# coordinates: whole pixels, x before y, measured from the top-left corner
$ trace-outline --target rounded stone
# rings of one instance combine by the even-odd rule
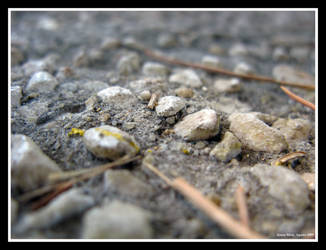
[[[162,76],[162,77],[166,76],[169,72],[168,68],[162,64],[153,62],[146,62],[143,67],[142,70],[143,74],[147,75],[148,76]]]
[[[182,87],[178,88],[175,90],[175,94],[178,96],[186,98],[190,98],[193,97],[194,93],[192,89],[190,88],[185,87]]]
[[[242,86],[242,84],[238,78],[233,78],[231,79],[219,79],[214,82],[214,90],[218,93],[225,93],[223,92],[230,93],[237,92],[241,90]]]
[[[170,76],[169,80],[170,82],[174,82],[182,84],[195,88],[201,87],[203,84],[199,77],[196,73],[195,71],[188,69],[187,70],[183,70]]]
[[[117,86],[113,86],[113,87],[106,88],[98,92],[97,95],[98,96],[106,103],[116,104],[119,105],[126,104],[132,102],[136,102],[137,100],[130,90],[128,89]]]
[[[174,115],[185,107],[185,102],[182,98],[174,96],[166,96],[161,98],[160,98],[156,107],[156,111],[157,115],[166,117]]]
[[[177,135],[181,137],[185,140],[190,141],[203,140],[208,139],[218,134],[220,122],[220,118],[214,110],[210,109],[204,109],[198,112],[185,116],[182,121],[179,122],[175,125],[174,130]]]
[[[86,213],[83,219],[83,233],[82,237],[86,239],[148,239],[153,237],[153,231],[150,224],[151,214],[147,211],[131,204],[125,203],[116,200],[111,203],[98,208],[93,208]]]
[[[137,143],[134,138],[127,133],[113,126],[106,125],[99,127],[91,128],[85,131],[83,138],[83,140],[88,150],[92,152],[96,156],[100,158],[106,158],[111,160],[115,160],[127,154],[134,155],[138,153],[140,149]]]
[[[18,134],[16,135],[12,135],[11,140],[11,176],[12,184],[20,188],[24,191],[29,191],[43,185],[47,182],[48,178],[48,174],[54,172],[61,171],[57,164],[41,151],[41,149],[28,137],[24,135]]]
[[[43,93],[45,93],[53,91],[55,87],[59,84],[55,77],[54,77],[50,74],[49,73],[44,71],[40,71],[33,74],[26,87],[26,91],[29,92],[35,91]]]

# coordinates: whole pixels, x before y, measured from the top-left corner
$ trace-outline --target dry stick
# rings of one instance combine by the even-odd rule
[[[52,191],[54,191],[48,195],[50,196],[48,197],[53,197],[53,198],[58,195],[60,190],[64,191],[66,190],[74,184],[81,181],[85,180],[100,174],[107,170],[107,169],[128,163],[136,160],[140,158],[140,156],[137,156],[130,158],[129,154],[111,163],[104,164],[94,168],[89,169],[87,172],[83,172],[82,176],[73,176],[72,173],[74,171],[70,171],[67,173],[71,174],[74,178],[70,180],[55,184],[52,184],[27,193],[18,198],[17,200],[21,202],[25,202],[39,196],[43,195]],[[66,177],[65,173],[66,172],[62,173],[64,178]],[[77,170],[77,173],[80,174],[79,170]],[[46,197],[44,197],[44,200],[46,200]],[[53,195],[56,194],[57,192],[57,195]],[[59,176],[58,179],[60,179]]]
[[[240,185],[239,185],[235,193],[235,197],[238,208],[240,220],[241,222],[244,226],[249,227],[249,217],[248,210],[246,202],[245,193],[243,187]]]
[[[304,99],[296,95],[288,89],[283,86],[280,86],[281,89],[292,99],[314,110],[315,110],[315,105]]]
[[[147,162],[143,164],[164,180],[172,187],[177,190],[181,193],[195,206],[204,212],[212,219],[226,230],[232,235],[239,238],[246,239],[261,239],[265,237],[253,231],[249,228],[238,222],[234,219],[226,212],[222,209],[218,207],[211,201],[201,194],[197,189],[186,182],[183,178],[179,177],[171,181],[171,180],[157,169],[151,164]]]
[[[170,64],[175,64],[184,66],[189,67],[196,68],[215,73],[219,73],[222,74],[241,78],[246,79],[254,80],[264,82],[269,82],[281,85],[285,85],[295,87],[301,88],[309,90],[314,90],[316,86],[312,85],[307,85],[303,84],[284,81],[274,79],[274,78],[257,75],[249,75],[237,73],[224,69],[220,68],[205,66],[204,65],[195,63],[187,62],[166,56],[143,47],[139,46],[128,46],[124,45],[127,47],[131,47],[130,48],[139,50],[148,56],[164,62]]]

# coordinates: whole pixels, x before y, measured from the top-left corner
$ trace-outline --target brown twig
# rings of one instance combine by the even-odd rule
[[[232,235],[238,238],[247,239],[260,239],[265,238],[256,232],[252,231],[249,227],[245,226],[234,219],[225,211],[217,206],[203,195],[194,187],[189,184],[182,177],[178,177],[171,181],[171,180],[151,164],[147,162],[144,162],[144,165],[154,172],[156,174],[165,181],[173,188],[181,193],[195,206],[201,210],[207,215],[214,221],[220,225],[227,231]]]
[[[296,95],[288,89],[283,86],[280,86],[281,89],[292,99],[314,110],[315,110],[315,105],[304,99]]]
[[[235,193],[235,198],[238,208],[239,215],[240,219],[241,222],[244,226],[249,227],[249,217],[245,194],[243,187],[240,185],[239,185]]]
[[[206,66],[201,64],[189,62],[169,57],[157,52],[155,52],[147,48],[143,47],[139,45],[135,46],[125,45],[126,47],[138,50],[148,56],[158,60],[170,64],[179,65],[188,67],[195,68],[214,73],[217,73],[235,77],[263,82],[268,82],[280,85],[284,85],[301,88],[309,90],[315,90],[315,85],[309,85],[297,83],[278,80],[270,77],[263,76],[250,74],[251,75],[237,73],[221,68]]]

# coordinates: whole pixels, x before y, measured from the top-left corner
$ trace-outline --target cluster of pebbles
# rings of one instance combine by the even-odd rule
[[[13,35],[11,57],[11,187],[12,191],[11,208],[12,237],[19,238],[148,239],[153,238],[218,238],[229,237],[217,225],[213,225],[198,211],[193,211],[172,190],[168,191],[161,180],[144,168],[140,161],[125,169],[108,170],[104,176],[76,186],[54,199],[43,208],[31,212],[18,198],[21,194],[49,184],[48,174],[70,170],[88,168],[129,155],[142,154],[163,172],[183,176],[204,194],[220,201],[220,206],[238,219],[234,196],[237,185],[242,185],[247,195],[247,200],[252,228],[270,238],[277,238],[277,234],[290,232],[301,233],[314,228],[314,202],[310,195],[314,192],[314,117],[308,109],[292,102],[274,86],[250,83],[241,79],[209,75],[202,71],[170,65],[150,60],[140,53],[120,46],[121,44],[136,45],[142,41],[129,37],[122,39],[106,36],[97,47],[87,50],[82,48],[69,60],[56,54],[46,55],[38,59],[29,59],[27,51],[30,45],[18,40],[15,44]],[[252,57],[267,58],[277,62],[271,74],[278,79],[313,84],[313,77],[284,62],[292,58],[303,63],[311,52],[295,47],[288,53],[282,39],[278,46],[268,47],[264,42],[259,48],[236,42],[229,49],[214,43],[198,58],[202,64],[212,67],[226,67],[231,64],[235,72],[251,74],[260,69],[258,64]],[[188,44],[188,50],[197,50],[191,42],[194,38],[181,36],[179,41],[175,35],[162,33],[157,37],[156,46],[162,49],[176,49],[179,43]],[[287,166],[273,166],[273,161],[286,154],[295,151],[306,151],[306,157],[294,160]],[[54,32],[63,29],[59,21],[45,15],[39,32]],[[306,99],[314,102],[314,96],[307,91],[299,90]],[[91,15],[80,15],[81,22],[92,22]],[[100,63],[107,66],[103,69],[95,67]],[[268,95],[271,90],[277,93]]]

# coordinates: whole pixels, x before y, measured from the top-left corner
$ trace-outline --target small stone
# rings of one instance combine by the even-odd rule
[[[17,201],[13,199],[11,199],[11,225],[16,221],[18,210],[18,205],[19,205]]]
[[[190,88],[185,87],[182,87],[178,88],[175,90],[175,94],[178,96],[186,98],[190,98],[193,97],[194,93],[192,89]]]
[[[149,76],[159,76],[166,77],[169,72],[168,68],[162,64],[153,62],[146,62],[143,67],[142,70],[143,74]]]
[[[218,102],[212,101],[210,104],[210,108],[212,108],[215,110],[227,113],[229,114],[235,112],[247,112],[251,110],[251,107],[246,103],[241,102],[237,99],[221,95],[218,100]]]
[[[267,188],[269,194],[283,203],[285,207],[291,211],[299,213],[303,211],[310,203],[309,198],[309,190],[307,185],[304,181],[299,174],[294,171],[281,166],[277,167],[272,167],[268,165],[262,164],[257,164],[249,170],[250,172],[255,175],[259,178],[261,184]]]
[[[209,67],[223,67],[223,65],[218,57],[214,56],[207,55],[202,58],[202,64]]]
[[[246,47],[242,44],[236,44],[230,48],[229,53],[232,56],[244,56],[248,55],[248,51]]]
[[[26,87],[26,92],[30,92],[34,91],[42,93],[47,93],[52,92],[59,83],[58,82],[55,77],[54,77],[50,74],[48,72],[42,71],[40,72],[36,72],[31,78],[28,83]]]
[[[131,130],[135,128],[137,125],[137,123],[135,122],[124,122],[123,125],[123,129],[127,130]]]
[[[174,96],[166,96],[161,98],[160,98],[156,107],[156,111],[157,115],[166,117],[174,115],[185,107],[185,102],[182,98]]]
[[[216,145],[210,153],[210,156],[214,156],[217,160],[225,162],[227,162],[241,153],[241,148],[242,144],[240,142],[231,132],[226,132],[221,142]]]
[[[247,147],[252,150],[257,151],[261,151],[273,153],[278,153],[284,150],[288,147],[287,143],[283,135],[276,129],[269,126],[262,121],[258,119],[256,115],[248,113],[233,113],[228,118],[231,123],[230,126],[230,131]]]
[[[83,140],[88,150],[92,152],[96,156],[100,158],[106,158],[111,160],[115,160],[127,154],[134,155],[138,153],[140,149],[137,143],[134,138],[127,133],[113,126],[106,125],[101,127],[91,128],[85,131],[83,138]]]
[[[219,79],[214,82],[214,90],[218,93],[231,93],[240,91],[242,87],[242,84],[238,78],[234,78],[230,79]]]
[[[101,81],[89,81],[85,82],[82,86],[82,88],[87,90],[91,92],[91,94],[95,93],[108,88],[110,86],[106,83]]]
[[[223,52],[225,52],[223,48],[217,44],[214,44],[209,47],[209,52],[216,55],[221,55],[225,53]]]
[[[111,87],[104,89],[97,93],[97,97],[98,95],[103,101],[104,102],[110,104],[115,104],[120,105],[132,103],[137,102],[137,99],[132,93],[129,89],[124,88],[117,86],[113,86],[115,87]]]
[[[160,34],[158,37],[157,42],[158,46],[163,48],[167,48],[175,46],[177,43],[177,41],[173,35],[169,34]]]
[[[43,229],[48,228],[68,218],[81,213],[94,204],[94,199],[90,196],[83,194],[80,189],[71,189],[52,200],[49,204],[35,212],[30,212],[24,216],[17,226],[17,231],[23,232],[24,231],[34,229]]]
[[[188,70],[183,70],[170,76],[169,80],[170,82],[174,82],[186,85],[190,87],[196,88],[201,87],[203,83],[202,82],[197,74],[193,70],[187,69]]]
[[[313,76],[309,74],[298,70],[290,66],[281,64],[274,67],[273,71],[273,75],[275,79],[282,81],[295,82],[303,84],[309,84],[313,85],[315,81],[314,77]]]
[[[275,48],[273,52],[273,56],[272,56],[274,60],[279,61],[286,60],[290,59],[289,58],[288,52],[287,54],[285,50],[283,47],[279,47]]]
[[[89,57],[85,50],[81,50],[74,56],[73,61],[73,65],[76,67],[80,67],[78,68],[85,67],[89,66],[90,62]]]
[[[134,53],[131,53],[122,57],[121,57],[117,64],[117,69],[120,75],[129,75],[134,72],[138,70],[140,67],[140,59],[138,54]]]
[[[39,28],[45,30],[54,32],[55,31],[59,28],[59,23],[54,18],[48,17],[44,17],[40,19],[37,24]]]
[[[151,97],[151,92],[149,90],[145,90],[143,91],[139,94],[139,98],[143,101],[149,101]]]
[[[172,117],[167,117],[166,120],[167,123],[171,125],[175,124],[176,120],[175,116],[170,116]]]
[[[120,41],[118,39],[110,37],[108,37],[104,39],[100,47],[100,49],[105,51],[106,50],[110,50],[116,48],[120,45]]]
[[[88,53],[89,61],[92,63],[96,63],[100,62],[104,60],[104,55],[103,51],[97,48],[95,48],[91,49]]]
[[[302,179],[306,182],[308,186],[311,191],[315,191],[315,173],[305,173],[301,175]]]
[[[220,122],[220,118],[214,110],[210,109],[204,109],[198,112],[185,116],[182,121],[179,122],[175,125],[174,130],[177,135],[181,137],[185,140],[190,141],[203,140],[208,139],[218,134]]]
[[[19,48],[12,46],[11,49],[11,66],[13,66],[21,63],[24,59],[24,55],[23,53]]]
[[[90,97],[85,101],[86,109],[89,110],[93,110],[96,104],[97,102],[98,104],[99,98],[99,97],[95,95],[94,95]]]
[[[137,197],[139,197],[151,194],[152,190],[150,186],[137,178],[130,173],[130,171],[126,170],[109,170],[105,172],[104,182],[105,188],[106,189],[110,191],[117,192],[121,195]]]
[[[20,134],[16,134],[11,136],[11,176],[13,185],[20,188],[24,191],[29,191],[45,184],[47,181],[48,174],[54,172],[61,171],[57,164],[42,152],[40,148],[28,137]]]
[[[39,60],[30,60],[25,63],[22,67],[25,75],[28,76],[30,76],[35,73],[41,71],[45,71],[51,74],[55,73],[57,61],[61,57],[57,54],[52,54],[52,53]]]
[[[83,219],[83,233],[82,238],[87,239],[148,239],[153,237],[153,231],[150,224],[151,214],[147,211],[131,204],[125,203],[115,200],[109,204],[98,208],[93,208],[86,213]]]
[[[302,119],[287,119],[279,118],[278,120],[273,123],[272,127],[278,129],[283,135],[288,143],[298,142],[301,141],[307,140],[309,137],[310,132],[312,128],[312,125],[310,121]]]
[[[11,106],[20,106],[20,101],[22,97],[22,88],[19,86],[12,86],[11,89]]]
[[[310,54],[309,48],[305,47],[295,47],[291,48],[290,52],[290,56],[296,60],[300,62],[303,62],[309,58],[309,52]]]
[[[235,73],[242,74],[252,74],[254,73],[252,67],[248,64],[244,62],[240,62],[242,63],[237,64],[234,70]]]

